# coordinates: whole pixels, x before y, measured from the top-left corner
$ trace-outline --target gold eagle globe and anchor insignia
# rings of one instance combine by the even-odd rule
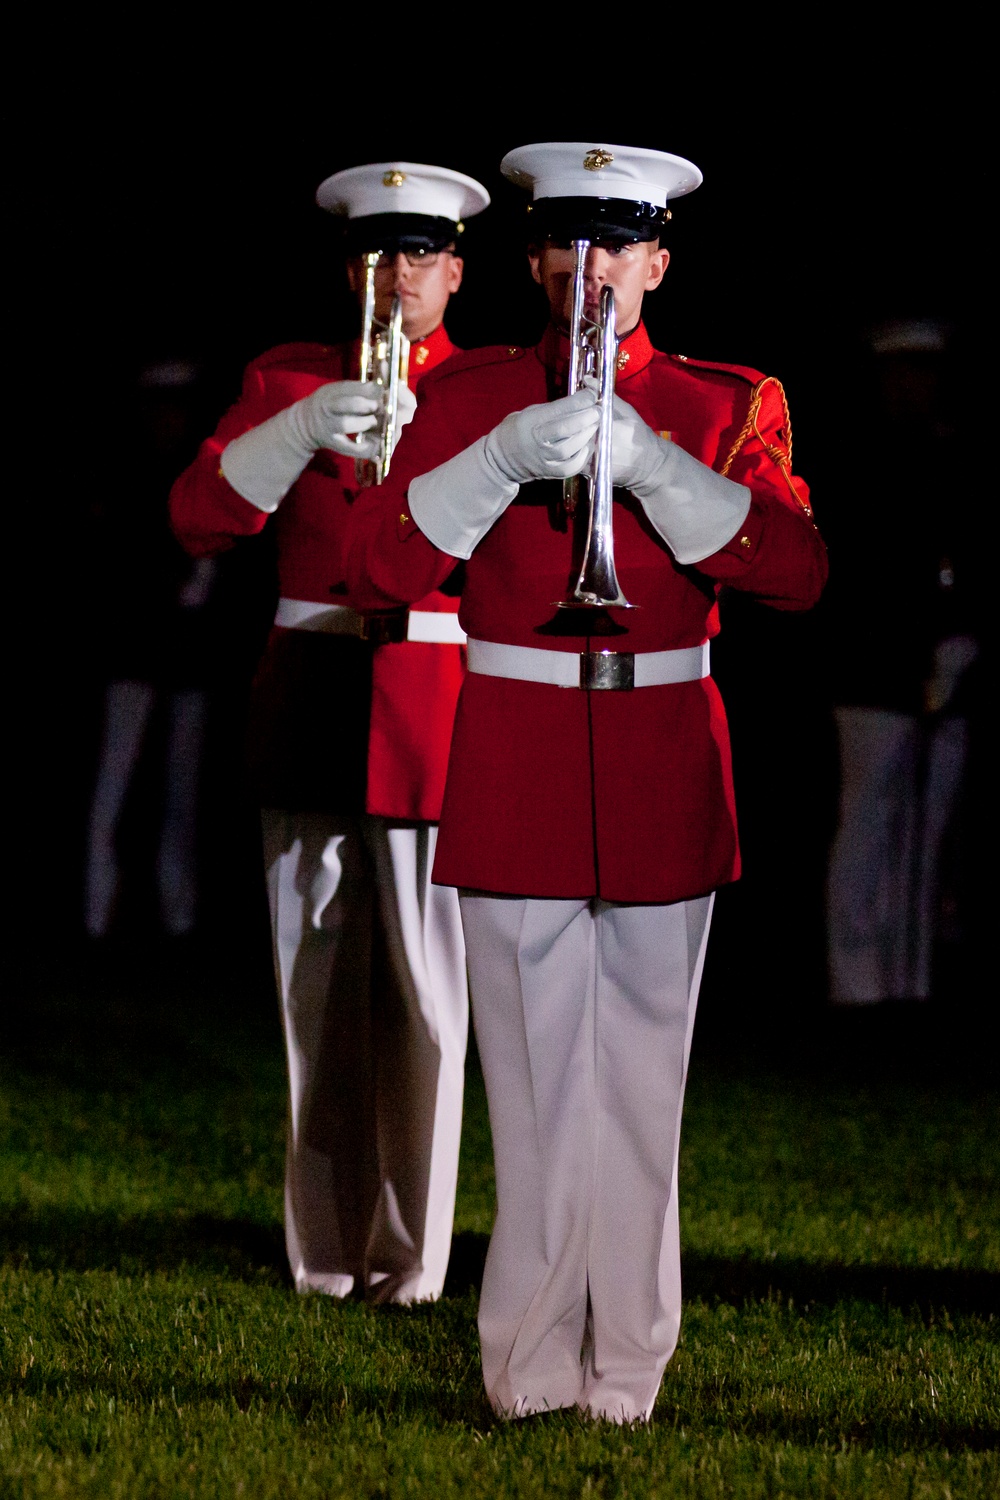
[[[583,167],[589,171],[597,171],[614,162],[613,154],[601,148],[596,148],[587,152],[583,160]]]
[[[387,187],[401,187],[405,181],[405,174],[397,170],[386,172],[383,176],[383,185]]]

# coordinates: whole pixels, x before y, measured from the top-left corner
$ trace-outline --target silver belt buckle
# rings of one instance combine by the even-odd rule
[[[580,653],[580,688],[588,690],[633,690],[635,683],[635,654],[630,652],[596,651]]]

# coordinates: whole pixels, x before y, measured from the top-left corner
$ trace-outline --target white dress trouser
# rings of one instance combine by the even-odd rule
[[[963,717],[922,718],[894,711],[864,707],[836,708],[841,767],[839,821],[829,860],[827,883],[827,934],[830,998],[836,1004],[869,1004],[887,1000],[926,1000],[931,996],[934,941],[937,932],[941,853],[959,794],[967,754],[968,728]]]
[[[102,937],[111,929],[121,883],[118,838],[157,702],[166,704],[166,735],[162,818],[156,861],[156,876],[162,925],[167,934],[179,937],[193,930],[197,916],[198,799],[209,695],[202,689],[165,691],[146,681],[127,679],[108,682],[105,692],[103,725],[98,770],[90,807],[84,885],[86,930],[92,937]]]
[[[677,1184],[677,1162],[683,1093],[697,997],[714,897],[663,906],[503,897],[463,891],[461,901],[468,951],[473,1014],[487,1091],[497,1179],[497,1216],[486,1262],[479,1313],[484,1381],[493,1409],[509,1417],[568,1405],[618,1421],[648,1417],[679,1333],[681,1300]]]
[[[286,1246],[297,1289],[404,1303],[440,1295],[450,1254],[460,1140],[468,1011],[465,953],[456,891],[430,884],[437,826],[394,826],[383,818],[291,813],[267,809],[262,820],[274,959],[287,1053],[290,1099],[285,1196]]]

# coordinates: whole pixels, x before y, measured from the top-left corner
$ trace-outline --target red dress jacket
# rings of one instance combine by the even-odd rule
[[[465,664],[465,649],[459,645],[415,640],[377,646],[349,638],[274,627],[254,685],[249,753],[258,795],[265,804],[331,812],[364,810],[399,820],[437,821],[440,813],[453,720]],[[229,442],[329,381],[358,378],[358,343],[330,347],[295,343],[270,350],[246,367],[241,395],[171,490],[170,515],[175,535],[193,556],[213,555],[270,525],[275,531],[279,590],[282,598],[359,607],[345,580],[344,543],[347,520],[359,493],[353,461],[325,449],[318,453],[272,515],[261,511],[236,492],[220,472],[220,456]],[[410,349],[409,384],[415,390],[424,375],[456,352],[443,326]],[[430,588],[414,604],[422,611],[455,613],[458,600]]]
[[[583,691],[470,673],[462,686],[433,876],[438,883],[531,896],[663,903],[696,897],[739,877],[739,857],[728,732],[721,698],[712,680],[620,691]],[[467,561],[458,618],[471,638],[575,652],[604,648],[636,652],[695,646],[718,633],[717,589],[728,584],[779,608],[806,609],[817,600],[826,578],[826,550],[811,517],[806,486],[790,474],[788,417],[780,385],[754,371],[702,363],[656,352],[642,325],[620,345],[616,389],[652,427],[752,491],[752,504],[743,526],[726,546],[697,565],[679,566],[628,491],[615,490],[613,527],[617,575],[633,610],[558,611],[572,576],[573,537],[562,516],[560,484],[534,483],[523,487]],[[353,596],[371,609],[417,597],[442,583],[457,564],[431,544],[408,515],[407,484],[491,430],[508,412],[548,399],[564,390],[567,345],[551,328],[537,349],[496,347],[461,354],[424,383],[416,416],[401,438],[386,485],[362,498],[351,515],[347,575]]]

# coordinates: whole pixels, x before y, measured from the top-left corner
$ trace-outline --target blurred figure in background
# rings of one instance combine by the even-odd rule
[[[882,322],[868,336],[871,409],[852,429],[862,436],[853,451],[849,480],[838,484],[827,527],[831,561],[830,583],[820,613],[827,627],[832,695],[840,752],[839,819],[829,858],[827,886],[828,997],[839,1006],[928,999],[933,993],[935,943],[959,936],[962,872],[957,816],[969,748],[969,716],[981,654],[980,591],[973,581],[974,545],[965,462],[949,356],[952,328],[936,318]]]
[[[165,936],[180,937],[193,933],[199,917],[201,844],[200,805],[211,692],[220,675],[219,568],[214,559],[190,559],[170,533],[167,512],[169,485],[193,453],[202,429],[199,421],[202,374],[196,361],[184,356],[145,364],[130,394],[135,408],[128,438],[134,446],[117,490],[103,490],[93,516],[96,548],[97,662],[104,679],[98,757],[88,815],[84,875],[84,927],[92,938],[103,938],[138,919],[149,890],[132,890],[130,859],[141,845],[152,865],[154,917]]]

